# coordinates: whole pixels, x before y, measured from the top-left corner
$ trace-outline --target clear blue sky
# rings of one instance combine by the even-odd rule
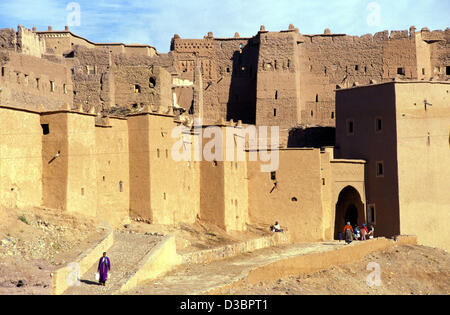
[[[450,28],[450,0],[258,0],[149,0],[145,1],[133,0],[122,1],[114,0],[75,0],[80,9],[80,26],[70,26],[73,32],[95,42],[116,42],[149,44],[155,46],[159,52],[168,52],[172,35],[177,34],[184,38],[202,38],[211,30],[216,37],[231,37],[238,31],[242,37],[253,36],[258,32],[260,25],[264,24],[267,30],[274,31],[285,30],[292,22],[302,33],[309,34],[322,33],[325,28],[330,28],[333,33],[344,33],[352,35],[360,35],[386,30],[402,30],[414,25],[419,29],[426,26],[432,30]],[[68,10],[67,6],[73,0],[0,0],[0,28],[16,28],[19,23],[28,28],[35,26],[40,30],[45,30],[51,24],[54,30],[62,30],[67,23],[68,15],[73,14],[74,10]]]

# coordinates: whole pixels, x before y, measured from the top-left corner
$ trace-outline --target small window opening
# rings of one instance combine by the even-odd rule
[[[400,67],[402,68],[397,68],[397,74],[400,75],[405,75],[406,74],[405,69],[406,68]]]
[[[291,200],[293,201],[291,202],[298,202],[298,199],[295,197],[294,196]]]
[[[119,183],[119,188],[120,192],[123,192],[123,183],[121,180]]]
[[[50,81],[50,91],[53,92],[55,91],[55,83],[52,81]]]
[[[422,75],[423,75],[427,74],[425,72],[425,68],[422,68]]]
[[[347,124],[347,130],[348,134],[354,134],[354,122],[352,121],[348,121]]]
[[[156,78],[152,77],[150,77],[149,82],[149,87],[153,88],[156,87]]]
[[[277,109],[274,109],[274,117],[277,117]]]
[[[275,100],[278,100],[278,92],[276,89],[275,94]]]
[[[334,119],[335,117],[335,112],[331,112],[331,119]]]
[[[5,71],[6,73],[5,68],[6,67],[2,67],[1,70],[1,76],[4,77],[5,75]]]
[[[134,85],[134,90],[136,94],[140,94],[141,92],[141,87],[138,85]]]
[[[311,110],[311,117],[314,117],[314,112],[315,111]]]
[[[383,177],[384,175],[384,163],[382,162],[377,162],[377,177]]]
[[[450,66],[446,66],[446,75],[449,76],[450,76]]]
[[[355,71],[359,71],[359,65],[355,65]]]
[[[378,132],[382,131],[383,126],[382,121],[382,119],[381,118],[377,118],[376,121],[376,131]]]
[[[43,135],[48,135],[50,132],[49,128],[49,124],[41,124],[42,129],[43,131]]]
[[[319,101],[319,96],[320,95],[316,94],[316,103],[320,102]]]
[[[274,171],[275,172],[271,172],[271,179],[272,181],[276,181],[276,172]]]
[[[160,149],[157,149],[157,157],[160,158]]]
[[[369,205],[368,210],[368,215],[367,213],[368,219],[369,224],[374,224],[376,221],[376,209],[375,205]]]

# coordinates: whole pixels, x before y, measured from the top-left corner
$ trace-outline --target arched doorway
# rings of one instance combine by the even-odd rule
[[[337,204],[336,205],[335,230],[334,234],[335,239],[339,239],[339,233],[342,233],[343,229],[348,221],[353,226],[357,225],[362,226],[363,223],[365,223],[364,209],[364,205],[362,201],[361,197],[359,193],[355,188],[351,186],[347,186],[340,192]]]

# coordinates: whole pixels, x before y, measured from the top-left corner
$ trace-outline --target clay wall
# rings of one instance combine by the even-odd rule
[[[155,224],[177,224],[181,222],[193,223],[200,211],[200,191],[199,164],[191,161],[175,161],[172,155],[172,149],[175,143],[180,140],[172,138],[172,129],[177,126],[172,115],[155,114],[145,111],[141,114],[132,115],[128,118],[129,126],[130,176],[130,207],[131,215],[151,220]]]
[[[1,106],[0,109],[0,125],[2,126],[0,140],[0,205],[4,207],[12,208],[16,207],[20,208],[25,207],[40,206],[42,199],[42,157],[41,153],[42,149],[42,132],[39,113],[22,110],[18,110]]]
[[[321,170],[320,149],[287,149],[279,151],[280,165],[275,174],[261,172],[260,162],[248,162],[249,218],[251,223],[269,227],[278,221],[282,228],[289,230],[294,242],[324,241],[323,226],[323,211],[321,199]]]
[[[336,146],[335,157],[339,159],[359,159],[367,161],[366,168],[367,205],[375,207],[375,220],[367,224],[375,223],[378,235],[390,237],[400,234],[400,208],[398,196],[398,177],[396,128],[395,97],[395,88],[393,83],[385,83],[376,85],[346,89],[337,91],[336,98],[337,119],[336,124]],[[381,121],[381,130],[378,130],[377,120]]]
[[[435,77],[440,80],[448,80],[450,77],[450,29],[448,28],[444,31],[436,31],[430,32],[426,30],[421,32],[422,38],[430,44],[431,64],[431,68],[432,72],[430,76]]]
[[[0,86],[2,87],[1,100],[2,104],[19,108],[40,109],[42,104],[46,110],[55,110],[59,108],[64,104],[72,105],[73,101],[72,82],[69,68],[62,64],[56,63],[43,59],[13,52],[8,52],[0,62],[1,73],[0,76]]]
[[[299,110],[300,106],[300,73],[297,48],[298,30],[278,33],[266,32],[260,32],[258,36],[259,38],[259,52],[257,82],[256,121],[257,125],[267,126],[278,125],[283,128],[295,126],[300,119],[300,114]]]
[[[450,219],[450,195],[447,190],[450,185],[450,122],[450,83],[423,82],[415,83],[399,83],[395,85],[396,99],[397,135],[399,200],[400,206],[400,233],[417,235],[420,244],[446,249],[450,249],[450,234],[446,228],[446,224]],[[425,101],[429,104],[425,108]]]
[[[18,26],[17,37],[18,50],[23,54],[34,56],[40,58],[42,54],[46,53],[46,45],[45,41],[41,40],[37,34],[30,30],[26,29],[20,25]]]
[[[17,44],[17,39],[16,32],[12,29],[0,29],[0,49],[16,50]]]
[[[129,159],[128,128],[126,119],[112,118],[103,119],[96,125],[95,132],[96,136],[95,143],[96,174],[97,190],[97,217],[112,223],[119,223],[129,216],[129,199],[130,195],[129,166]]]
[[[58,113],[43,113],[41,117],[42,133],[42,151],[41,155],[42,165],[42,178],[43,192],[42,205],[52,209],[63,210],[67,210],[67,194],[68,160],[68,129],[67,112],[62,111]],[[45,135],[43,129],[46,128]]]
[[[234,142],[235,138],[234,133],[239,133],[240,127],[221,125],[222,134],[213,134],[210,139],[203,137],[202,144],[202,152],[209,152],[211,141],[217,145],[212,152],[217,158],[212,161],[208,161],[212,157],[204,157],[200,164],[200,218],[205,221],[216,225],[228,231],[245,231],[248,220],[248,195],[247,172],[247,162],[238,159],[238,142]],[[234,154],[227,157],[226,150],[230,150],[230,146],[234,146]],[[232,139],[227,148],[227,132],[231,135],[228,139]],[[222,136],[222,138],[215,138]]]

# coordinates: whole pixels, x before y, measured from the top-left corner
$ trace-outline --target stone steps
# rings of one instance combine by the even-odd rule
[[[111,273],[105,287],[99,285],[95,279],[95,275],[97,271],[97,262],[81,277],[79,285],[70,288],[63,293],[66,295],[105,295],[112,294],[119,290],[122,283],[136,272],[136,268],[142,260],[160,241],[160,237],[120,232],[114,232],[114,245],[108,250],[107,254],[111,262]]]

